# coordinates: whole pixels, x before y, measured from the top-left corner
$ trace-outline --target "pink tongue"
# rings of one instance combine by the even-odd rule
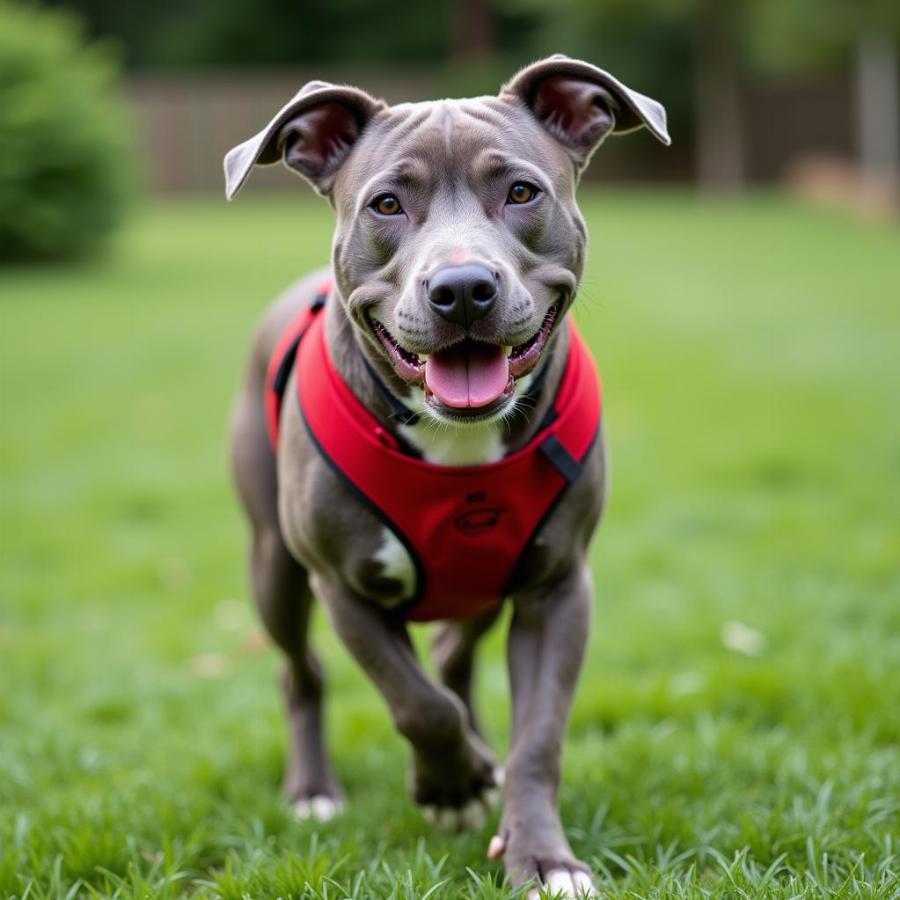
[[[425,375],[426,384],[438,399],[447,406],[457,408],[486,406],[500,397],[509,382],[509,368],[508,361],[501,347],[466,340],[448,349],[431,354],[426,362]]]

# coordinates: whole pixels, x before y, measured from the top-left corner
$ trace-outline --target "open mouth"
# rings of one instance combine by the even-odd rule
[[[514,392],[516,380],[534,369],[557,320],[558,305],[554,304],[546,313],[539,329],[526,342],[513,346],[501,346],[465,338],[450,346],[426,355],[413,353],[402,347],[383,324],[374,319],[369,319],[373,332],[384,347],[398,376],[408,383],[422,385],[427,403],[439,411],[463,417],[482,417],[503,407]]]

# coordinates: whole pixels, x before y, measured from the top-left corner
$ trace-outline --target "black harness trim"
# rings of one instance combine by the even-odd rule
[[[291,372],[293,368],[300,343],[305,334],[307,329],[303,329],[290,345],[281,360],[271,385],[278,397],[280,406]],[[314,313],[324,308],[327,298],[327,294],[323,293],[316,296],[309,309]]]
[[[528,538],[524,548],[513,568],[504,588],[504,595],[508,596],[512,593],[516,586],[527,560],[534,549],[535,540],[572,486],[572,480],[568,479],[566,484],[562,486],[556,497],[550,504]],[[595,444],[600,431],[599,423],[591,440],[580,461],[574,459],[563,447],[566,457],[581,471]],[[550,437],[561,447],[562,446],[554,436],[548,436],[548,441]],[[546,439],[539,447],[543,452]],[[551,463],[556,464],[551,458]]]
[[[385,384],[363,354],[361,354],[364,365],[374,384],[391,410],[389,417],[404,425],[412,426],[417,424],[420,420],[420,416],[411,410],[396,397]]]
[[[573,457],[565,447],[558,439],[555,434],[548,434],[537,447],[540,451],[555,468],[561,473],[568,483],[574,482],[582,472],[582,463]]]
[[[278,396],[279,402],[283,399],[283,395],[287,385],[296,357],[300,342],[305,331],[295,338],[288,348],[281,361],[272,383],[272,387]]]

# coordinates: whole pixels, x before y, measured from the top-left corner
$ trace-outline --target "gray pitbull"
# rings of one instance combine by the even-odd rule
[[[558,802],[563,735],[588,633],[593,594],[586,550],[603,508],[606,478],[604,441],[594,440],[577,476],[524,554],[508,592],[513,611],[507,642],[512,705],[511,749],[503,772],[481,734],[472,699],[473,656],[477,642],[499,615],[499,605],[472,618],[442,622],[433,642],[439,683],[421,669],[398,606],[416,577],[407,548],[322,456],[305,426],[298,403],[283,403],[277,453],[269,443],[264,402],[268,362],[281,332],[299,309],[313,303],[324,277],[332,282],[323,314],[328,352],[343,381],[405,451],[439,467],[491,464],[526,446],[549,411],[561,379],[571,335],[558,325],[573,302],[582,273],[588,236],[574,197],[580,174],[604,137],[644,127],[668,145],[664,108],[588,63],[557,55],[524,68],[496,96],[389,106],[356,88],[311,81],[254,137],[230,151],[224,162],[229,199],[238,191],[254,165],[283,161],[331,202],[337,218],[331,267],[298,281],[268,310],[254,340],[248,375],[236,403],[231,451],[237,484],[251,523],[251,585],[264,625],[288,659],[283,681],[292,737],[285,787],[298,815],[326,819],[340,810],[345,798],[328,760],[322,726],[323,671],[307,640],[313,595],[322,602],[338,635],[384,697],[396,728],[412,745],[412,793],[428,819],[445,828],[479,827],[502,785],[503,815],[487,855],[504,859],[512,884],[544,885],[566,897],[595,895],[588,866],[574,857],[559,817]]]

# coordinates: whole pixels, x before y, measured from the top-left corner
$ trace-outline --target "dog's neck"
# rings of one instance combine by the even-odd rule
[[[384,427],[416,451],[427,461],[438,465],[463,466],[494,462],[528,443],[545,417],[556,395],[563,372],[568,346],[568,330],[562,327],[551,338],[540,365],[546,367],[542,388],[536,397],[527,393],[534,376],[520,379],[516,387],[517,402],[514,411],[504,419],[483,423],[462,423],[458,425],[437,421],[430,416],[425,406],[424,395],[420,388],[407,386],[384,360],[369,358],[369,363],[384,386],[419,419],[415,424],[404,424],[398,421],[368,368],[356,334],[339,301],[327,303],[325,329],[330,355],[340,375],[363,404],[383,423]]]

